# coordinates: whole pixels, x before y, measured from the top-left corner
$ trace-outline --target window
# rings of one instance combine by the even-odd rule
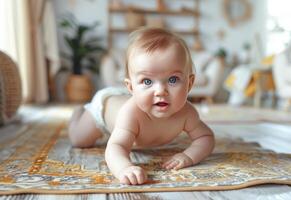
[[[268,0],[268,9],[267,30],[267,55],[274,54],[281,52],[291,42],[291,23],[290,25],[291,15],[290,9],[291,5],[291,1],[281,0]]]

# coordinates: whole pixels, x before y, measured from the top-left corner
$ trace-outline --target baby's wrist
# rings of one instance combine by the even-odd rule
[[[188,153],[184,151],[184,152],[181,153],[185,155],[183,156],[186,156],[189,160],[189,162],[190,160],[192,164],[191,165],[194,163],[192,158],[187,154]]]
[[[119,178],[120,174],[121,176],[122,174],[127,168],[135,166],[131,164],[132,165],[128,165],[124,167],[123,167],[117,171],[119,172],[117,174]]]

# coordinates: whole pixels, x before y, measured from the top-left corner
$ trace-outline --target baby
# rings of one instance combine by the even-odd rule
[[[108,167],[116,178],[122,183],[135,185],[145,183],[147,180],[146,172],[140,167],[133,164],[130,160],[130,152],[133,147],[142,148],[168,144],[174,139],[183,131],[187,133],[192,142],[190,146],[182,152],[174,155],[166,160],[162,165],[163,168],[176,170],[197,164],[211,153],[214,147],[214,135],[210,128],[201,121],[196,110],[187,100],[187,95],[193,84],[195,76],[192,71],[192,62],[189,51],[184,41],[176,35],[163,29],[155,28],[142,28],[130,34],[130,39],[126,57],[126,73],[125,84],[131,96],[121,89],[116,89],[110,88],[99,91],[94,97],[91,103],[85,105],[85,111],[75,111],[72,117],[69,127],[69,136],[73,145],[77,147],[89,147],[94,145],[96,141],[102,137],[102,135],[111,133],[105,152],[105,157]]]

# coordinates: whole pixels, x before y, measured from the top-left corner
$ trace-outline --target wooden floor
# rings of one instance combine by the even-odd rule
[[[174,200],[185,199],[189,200],[196,199],[202,200],[207,199],[254,199],[274,200],[279,199],[291,199],[291,187],[286,185],[262,185],[253,187],[236,190],[222,191],[204,191],[182,192],[170,192],[148,193],[127,193],[105,194],[91,194],[69,195],[52,195],[32,194],[14,195],[0,196],[0,200],[5,199],[25,199],[29,200],[40,199],[77,199],[102,199],[106,200],[111,199],[133,199],[137,200],[140,199],[161,200],[165,199]],[[244,121],[234,120],[230,123],[223,122],[223,123],[209,121],[208,125],[214,130],[215,134],[230,137],[239,137],[247,141],[253,142],[257,142],[265,148],[273,150],[282,153],[291,153],[291,123],[286,123],[287,118],[284,123],[277,122],[255,121],[250,122],[248,121]],[[1,132],[10,132],[16,130],[11,126],[0,128],[0,140],[3,140]],[[223,114],[224,110],[222,106],[220,114]],[[25,110],[26,114],[30,114],[28,110]],[[19,124],[17,129],[21,128]],[[216,115],[218,112],[216,109]],[[275,114],[273,117],[276,118]]]

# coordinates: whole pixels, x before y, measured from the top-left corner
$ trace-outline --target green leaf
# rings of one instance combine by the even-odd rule
[[[96,68],[98,72],[98,70],[100,59],[102,54],[106,51],[104,47],[100,44],[103,38],[94,36],[88,38],[86,34],[94,30],[97,25],[99,25],[99,22],[95,22],[89,25],[80,23],[72,14],[68,14],[60,23],[60,26],[65,29],[71,29],[70,37],[68,34],[64,34],[64,39],[71,52],[71,56],[61,55],[66,58],[70,58],[73,64],[72,69],[74,73],[81,73],[81,68],[88,67],[92,68],[92,69]]]

